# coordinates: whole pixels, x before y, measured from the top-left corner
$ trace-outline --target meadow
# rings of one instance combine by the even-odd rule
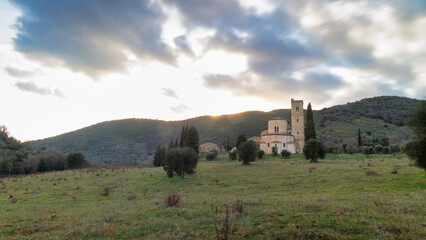
[[[293,154],[289,160],[269,155],[246,166],[237,161],[230,161],[227,156],[219,156],[218,161],[208,162],[201,158],[195,174],[186,176],[184,181],[177,177],[169,179],[162,168],[108,168],[75,170],[4,178],[0,178],[0,239],[242,239],[426,239],[426,178],[425,171],[412,165],[405,155],[362,155],[330,154],[318,163],[310,163],[300,154]],[[165,197],[175,190],[181,197],[176,207],[165,206]]]

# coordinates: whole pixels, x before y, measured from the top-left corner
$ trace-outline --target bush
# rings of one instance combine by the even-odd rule
[[[345,150],[345,152],[352,155],[356,150],[355,146],[351,144],[347,144]]]
[[[37,171],[40,172],[47,172],[48,170],[48,164],[46,160],[45,159],[41,159],[38,165]],[[26,172],[25,170],[27,169],[24,169],[24,173]]]
[[[389,154],[390,152],[390,150],[388,146],[387,146],[383,148],[383,153],[385,154]]]
[[[229,154],[228,154],[231,160],[236,160],[237,158],[237,150],[233,150],[235,151],[229,152]]]
[[[324,145],[320,142],[315,139],[312,139],[308,141],[303,148],[303,152],[305,156],[305,158],[311,162],[317,162],[318,160],[317,161],[318,158],[323,159],[325,158],[326,150]]]
[[[87,163],[82,153],[78,152],[76,153],[72,153],[67,156],[66,163],[66,168],[73,169],[83,168]]]
[[[396,144],[393,144],[389,146],[389,152],[392,154],[398,153],[400,151],[400,147]]]
[[[290,158],[291,152],[285,149],[284,148],[281,152],[281,155],[282,157],[287,159]]]
[[[208,154],[207,152],[206,159],[206,160],[211,161],[215,160],[217,156],[218,152],[215,150],[210,151]]]
[[[239,160],[243,162],[243,164],[248,164],[251,162],[255,161],[257,149],[257,144],[253,141],[250,140],[250,141],[243,142],[239,147],[238,152]]]
[[[337,154],[338,152],[338,148],[335,146],[331,146],[327,148],[327,153],[332,153]]]
[[[383,153],[384,149],[384,147],[382,145],[378,144],[377,145],[376,144],[374,148],[375,152],[375,153],[379,154]]]
[[[274,156],[277,156],[278,152],[278,150],[276,146],[273,146],[272,148],[272,152]]]
[[[263,158],[265,154],[264,150],[258,150],[257,152],[257,156],[260,160],[261,159]]]
[[[164,200],[165,206],[168,207],[172,207],[177,206],[177,205],[179,202],[181,197],[180,194],[175,191],[173,191],[167,195],[166,196]]]
[[[178,147],[167,150],[165,161],[164,169],[167,173],[168,177],[172,178],[175,173],[183,179],[185,174],[193,174],[198,162],[198,156],[193,148],[186,147],[180,148],[182,147]]]

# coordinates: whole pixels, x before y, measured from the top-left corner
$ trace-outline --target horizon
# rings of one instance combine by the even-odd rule
[[[45,1],[44,5],[22,0],[0,0],[0,100],[3,104],[0,125],[5,125],[13,137],[25,142],[60,135],[102,122],[126,119],[147,119],[167,121],[179,121],[204,116],[220,116],[252,111],[266,112],[289,108],[291,98],[304,100],[305,108],[309,102],[317,110],[377,96],[397,96],[425,100],[426,84],[426,34],[423,30],[426,20],[426,4],[420,0],[412,1],[410,5],[395,1],[333,1],[261,0],[176,1],[107,1],[87,3],[83,1]]]

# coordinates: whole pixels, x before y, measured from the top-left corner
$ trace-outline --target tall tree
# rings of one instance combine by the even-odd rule
[[[182,126],[181,134],[180,139],[180,145],[178,146],[183,147],[184,141],[185,130],[185,126]]]
[[[315,125],[314,122],[313,114],[311,106],[311,103],[309,103],[307,109],[306,117],[305,134],[305,142],[307,142],[311,139],[316,139]]]
[[[245,135],[241,134],[239,136],[238,134],[236,145],[237,150],[242,143],[247,141],[247,139]]]
[[[361,132],[359,127],[358,132],[358,133],[357,145],[358,151],[362,145]]]
[[[188,131],[189,141],[188,147],[193,148],[198,155],[199,153],[199,134],[197,130],[194,126],[191,126]]]
[[[407,123],[413,131],[414,135],[414,140],[407,144],[406,149],[407,155],[412,159],[416,160],[417,166],[418,166],[426,170],[426,101],[421,101],[416,109],[412,110],[410,114],[409,119]]]
[[[159,145],[158,146],[156,152],[155,152],[153,164],[155,168],[156,167],[163,166],[164,164],[166,152],[166,150],[163,146]]]

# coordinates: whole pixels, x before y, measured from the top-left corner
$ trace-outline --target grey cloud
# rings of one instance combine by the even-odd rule
[[[175,91],[170,88],[162,88],[163,92],[163,95],[174,98],[179,99],[179,98]]]
[[[178,114],[181,114],[187,111],[188,109],[189,111],[189,107],[185,106],[187,105],[181,104],[177,106],[173,106],[169,108],[174,112]]]
[[[174,42],[177,47],[185,54],[191,57],[194,57],[195,55],[187,41],[186,36],[182,35],[183,36],[179,36],[175,38],[174,37]]]
[[[16,68],[11,67],[7,67],[3,70],[5,70],[5,72],[14,77],[19,78],[26,78],[35,76],[40,74],[40,72],[34,71],[21,70]]]
[[[40,87],[30,81],[26,82],[17,82],[15,85],[18,89],[29,92],[35,93],[41,95],[48,95],[55,96],[60,98],[64,98],[66,96],[58,89],[52,89]]]
[[[111,72],[125,72],[129,61],[125,52],[132,53],[141,60],[155,60],[174,65],[175,58],[173,53],[161,39],[162,27],[165,17],[157,2],[146,0],[135,1],[131,0],[115,1],[116,0],[94,1],[77,0],[67,1],[45,0],[42,5],[39,1],[13,0],[12,3],[24,13],[17,19],[16,26],[18,32],[14,42],[15,48],[27,56],[49,64],[53,62],[62,64],[74,71],[82,72],[95,78],[103,74]]]

